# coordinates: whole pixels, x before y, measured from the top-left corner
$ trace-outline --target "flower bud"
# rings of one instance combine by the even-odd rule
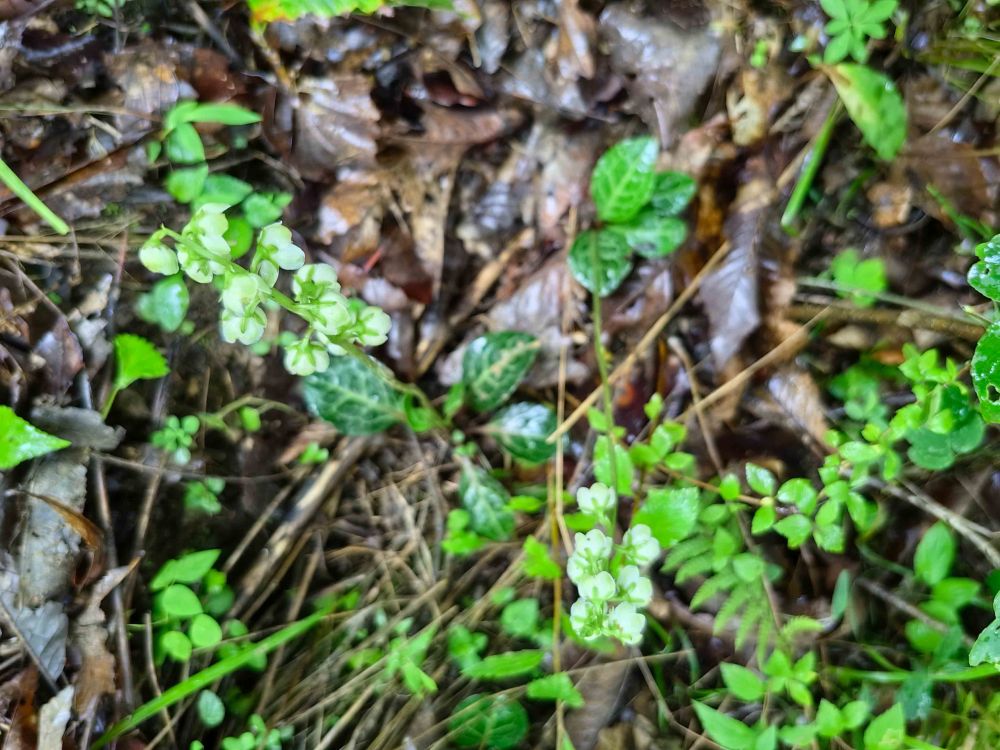
[[[179,267],[177,257],[173,250],[162,243],[158,241],[151,240],[142,246],[139,252],[139,258],[144,267],[153,272],[168,275],[176,274]]]

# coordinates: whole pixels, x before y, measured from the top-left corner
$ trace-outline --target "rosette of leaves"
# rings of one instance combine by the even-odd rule
[[[657,172],[655,166],[659,150],[658,142],[652,137],[636,137],[619,142],[600,157],[592,173],[590,191],[601,226],[578,234],[569,252],[568,262],[571,273],[580,284],[599,297],[605,297],[617,289],[633,269],[633,252],[647,258],[665,257],[678,249],[687,237],[687,224],[679,217],[694,195],[697,185],[689,176],[676,172]]]

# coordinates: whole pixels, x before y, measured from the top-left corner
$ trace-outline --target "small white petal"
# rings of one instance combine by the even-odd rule
[[[604,571],[584,580],[580,585],[580,590],[581,596],[591,600],[603,602],[608,600],[615,596],[616,588],[616,584],[614,579],[608,572]]]

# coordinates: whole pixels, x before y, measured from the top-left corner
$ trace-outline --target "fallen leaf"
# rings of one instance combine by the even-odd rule
[[[298,87],[298,101],[294,113],[294,135],[290,156],[291,163],[304,178],[320,180],[345,165],[370,165],[375,162],[377,125],[380,115],[371,98],[371,80],[365,75],[350,74],[320,78],[310,77],[300,79]]]
[[[811,374],[793,365],[784,365],[768,378],[767,391],[775,408],[780,411],[788,422],[807,434],[820,446],[825,446],[825,435],[829,428],[819,388]]]
[[[75,691],[74,687],[71,685],[64,688],[42,706],[39,712],[38,727],[38,741],[37,750],[63,750],[63,735],[72,716],[72,702]]]

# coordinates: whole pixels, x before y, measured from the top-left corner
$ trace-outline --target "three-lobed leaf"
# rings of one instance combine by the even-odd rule
[[[0,405],[0,470],[10,469],[24,461],[54,452],[70,445],[70,441],[48,434],[18,416],[10,407]]]
[[[505,402],[515,391],[535,360],[538,350],[538,343],[535,337],[524,332],[507,331],[486,334],[475,339],[467,347],[463,357],[463,379],[467,399],[475,410],[481,412],[496,408]]]
[[[525,539],[523,548],[524,552],[523,567],[525,574],[531,577],[549,580],[556,580],[561,577],[562,571],[558,563],[553,560],[547,547],[532,535]]]
[[[364,435],[382,432],[400,421],[404,418],[401,396],[377,370],[383,366],[372,359],[368,365],[351,356],[332,357],[328,370],[322,373],[316,373],[305,378],[303,392],[306,405],[309,411],[334,425],[338,430],[348,435]]]
[[[590,189],[597,213],[602,221],[620,223],[632,219],[649,202],[655,187],[655,165],[660,147],[654,138],[646,136],[623,140],[608,149],[598,160],[591,178]]]
[[[632,269],[631,251],[623,233],[617,230],[591,230],[580,233],[576,238],[568,254],[568,266],[576,281],[589,291],[600,297],[605,297],[617,290]]]

